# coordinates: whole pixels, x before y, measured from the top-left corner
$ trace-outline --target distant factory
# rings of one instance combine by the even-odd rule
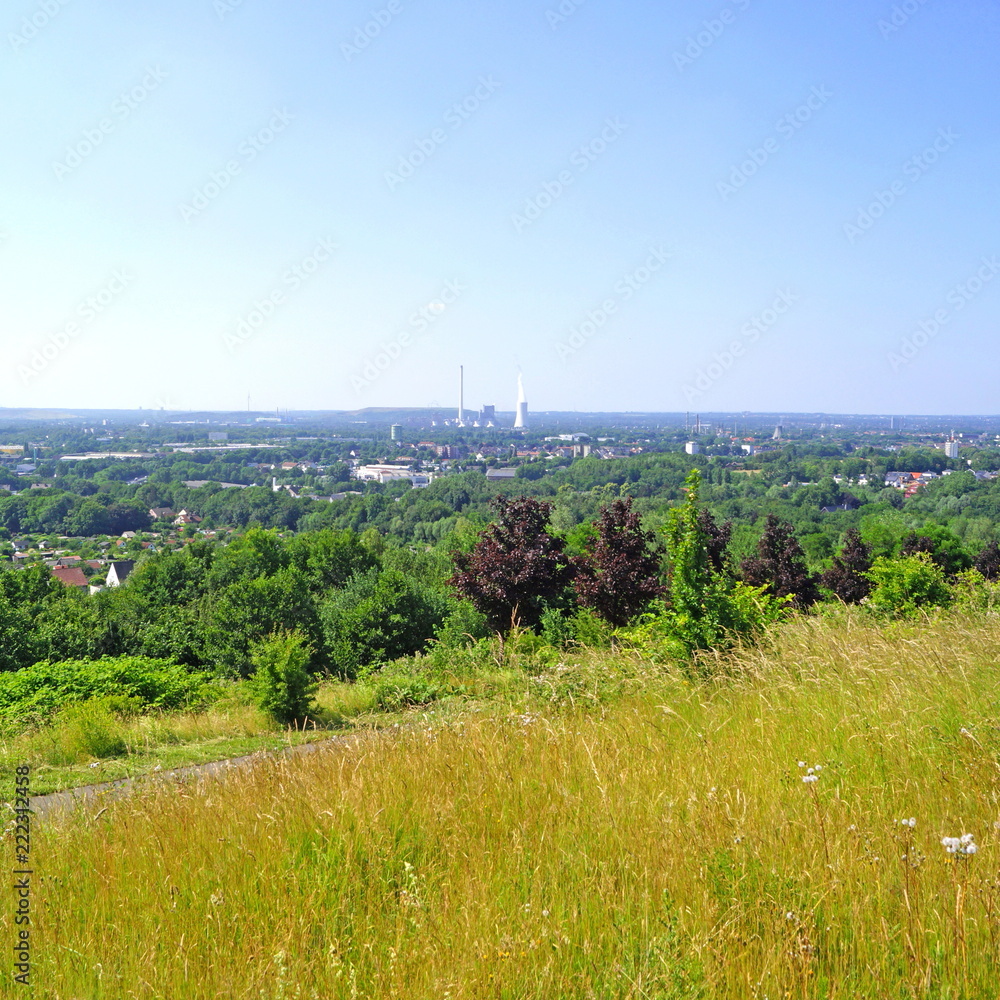
[[[478,412],[471,415],[466,411],[464,403],[464,366],[459,366],[459,388],[458,403],[455,426],[462,427],[470,426],[475,427],[491,428],[496,426],[496,409],[495,404],[484,404]],[[519,373],[517,383],[517,401],[513,428],[518,429],[526,429],[528,420],[528,407],[522,377]]]

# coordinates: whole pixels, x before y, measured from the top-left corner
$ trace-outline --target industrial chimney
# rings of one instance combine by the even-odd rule
[[[527,427],[528,406],[523,385],[522,375],[518,374],[518,397],[515,421],[514,426],[515,429],[523,429]]]

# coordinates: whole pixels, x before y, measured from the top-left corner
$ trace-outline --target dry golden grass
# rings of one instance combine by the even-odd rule
[[[842,620],[793,622],[771,649],[747,652],[727,662],[728,680],[700,685],[626,666],[641,683],[602,701],[600,676],[612,663],[595,654],[535,682],[519,712],[351,738],[349,744],[231,776],[114,803],[98,818],[83,814],[35,829],[35,996],[57,998],[243,998],[430,997],[838,998],[996,998],[1000,920],[1000,709],[997,684],[1000,630],[995,619],[950,619],[884,631],[847,614]],[[950,860],[939,840],[972,832],[980,851],[967,859]],[[798,762],[822,766],[817,783],[804,784]]]

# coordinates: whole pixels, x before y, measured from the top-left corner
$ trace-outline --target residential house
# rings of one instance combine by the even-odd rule
[[[62,568],[55,568],[51,571],[53,577],[57,579],[67,587],[74,587],[85,589],[88,587],[88,581],[81,568],[77,567],[66,567]]]
[[[118,587],[123,583],[131,573],[135,564],[133,560],[118,560],[110,563],[107,575],[106,586],[111,587]]]

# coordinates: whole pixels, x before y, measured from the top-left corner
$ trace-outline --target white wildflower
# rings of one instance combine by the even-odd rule
[[[946,837],[942,838],[941,843],[945,848],[948,854],[954,854],[960,856],[968,856],[977,853],[978,847],[974,842],[974,835],[967,833],[959,837]]]

